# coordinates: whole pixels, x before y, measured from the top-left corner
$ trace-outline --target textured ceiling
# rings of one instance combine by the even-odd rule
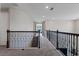
[[[20,7],[21,8],[27,12],[27,10],[30,15],[31,15],[32,19],[37,21],[39,20],[43,21],[41,20],[69,20],[78,19],[79,17],[79,4],[77,3],[72,4],[74,3],[61,3],[63,4],[59,3],[18,3],[16,4],[2,4],[3,7]],[[52,11],[49,10],[50,8],[54,8]],[[48,6],[49,8],[47,9],[44,7]],[[43,16],[44,16],[44,17],[43,18]]]

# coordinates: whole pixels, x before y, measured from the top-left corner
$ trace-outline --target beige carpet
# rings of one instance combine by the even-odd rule
[[[0,56],[59,56],[61,55],[57,52],[55,51],[57,50],[48,49],[50,50],[46,49],[27,49],[23,50],[19,49],[8,49],[4,47],[0,47]]]

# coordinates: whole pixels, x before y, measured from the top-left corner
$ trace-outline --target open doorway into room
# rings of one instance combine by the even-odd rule
[[[40,34],[44,36],[45,36],[45,22],[34,22],[34,29],[35,31],[39,31],[40,29]]]
[[[35,28],[36,26],[35,30],[38,31],[40,30],[40,33],[42,33],[42,23],[36,23],[36,24]]]

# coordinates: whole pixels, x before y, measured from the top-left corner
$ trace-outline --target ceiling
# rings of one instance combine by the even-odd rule
[[[37,21],[50,20],[68,20],[79,19],[79,4],[77,3],[17,3],[11,4],[13,3],[7,4],[8,3],[4,4],[1,4],[3,8],[4,7],[19,7],[23,9],[24,10],[26,10],[26,13],[28,11],[33,20]],[[55,8],[51,11],[49,9],[51,8]],[[44,8],[47,6],[48,6],[48,8]]]

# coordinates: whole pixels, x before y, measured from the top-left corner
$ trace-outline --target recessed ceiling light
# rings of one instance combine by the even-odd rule
[[[44,18],[46,16],[41,16]]]
[[[49,7],[48,6],[44,7],[48,9]]]

